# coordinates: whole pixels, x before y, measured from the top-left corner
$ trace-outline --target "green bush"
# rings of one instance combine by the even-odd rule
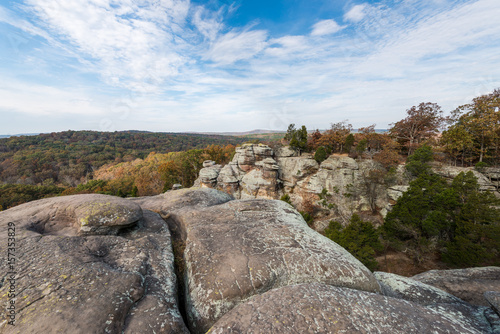
[[[363,221],[358,215],[355,214],[351,217],[350,224],[343,228],[342,228],[341,224],[335,221],[331,221],[328,227],[324,232],[326,237],[334,241],[343,247],[367,267],[372,271],[378,268],[378,264],[375,258],[376,251],[381,251],[383,247],[379,239],[379,233],[370,222]]]
[[[430,167],[429,162],[433,161],[433,152],[431,146],[425,145],[416,150],[408,159],[405,167],[408,172],[412,175],[416,177],[422,174],[430,174]]]
[[[328,155],[325,148],[326,147],[320,146],[316,151],[314,155],[314,159],[320,164],[322,162],[327,159]]]

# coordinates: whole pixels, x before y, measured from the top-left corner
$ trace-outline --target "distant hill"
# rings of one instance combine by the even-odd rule
[[[209,134],[158,133],[139,131],[106,132],[88,131],[66,131],[36,135],[12,136],[5,138],[0,138],[0,184],[5,183],[38,184],[51,180],[57,183],[76,184],[87,177],[91,177],[94,170],[106,164],[145,158],[150,152],[165,153],[205,148],[210,145],[237,145],[256,138]]]
[[[236,136],[244,136],[256,134],[267,134],[280,133],[284,133],[287,131],[275,130],[255,129],[257,130],[253,130],[244,132],[187,132],[190,133],[196,134],[213,135]]]
[[[0,135],[0,138],[8,138],[12,137],[27,136],[31,136],[38,135],[41,133],[22,133],[22,134],[6,135]]]

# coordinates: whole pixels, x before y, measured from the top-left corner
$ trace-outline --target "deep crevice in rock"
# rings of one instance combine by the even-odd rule
[[[186,245],[185,238],[181,232],[180,225],[176,220],[175,216],[170,214],[160,214],[161,218],[165,221],[171,234],[172,246],[174,257],[174,271],[176,276],[177,294],[178,305],[179,311],[187,328],[190,328],[187,314],[186,295],[186,289],[184,277],[185,277],[185,269],[184,253]]]

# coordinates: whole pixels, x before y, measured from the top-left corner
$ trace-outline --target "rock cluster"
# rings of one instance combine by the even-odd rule
[[[285,194],[289,195],[291,201],[296,208],[302,211],[307,211],[315,207],[317,221],[316,230],[323,230],[333,218],[344,223],[348,222],[353,213],[368,212],[379,222],[386,216],[396,202],[408,188],[409,181],[402,164],[390,175],[391,181],[377,179],[374,175],[383,167],[373,160],[356,160],[344,155],[331,155],[319,165],[313,158],[312,154],[304,153],[299,156],[288,147],[280,147],[274,152],[270,147],[260,144],[246,144],[237,148],[233,160],[225,166],[218,165],[212,161],[205,161],[195,185],[222,190],[238,199],[255,198],[278,199]],[[496,190],[495,184],[500,178],[498,169],[486,168],[485,175],[471,168],[454,167],[435,164],[432,169],[437,173],[450,179],[462,172],[473,171],[482,190]],[[320,194],[326,191],[328,203],[321,204]]]
[[[258,199],[236,200],[228,194],[211,188],[173,190],[159,196],[125,199],[102,195],[79,195],[39,200],[0,212],[0,252],[8,254],[9,227],[15,226],[14,250],[16,261],[2,259],[2,278],[0,282],[0,302],[5,311],[0,322],[0,333],[323,333],[346,332],[409,333],[496,333],[500,328],[498,287],[500,268],[490,267],[463,274],[452,273],[450,277],[460,278],[463,285],[490,280],[474,290],[475,295],[486,293],[486,304],[474,305],[438,287],[439,282],[423,275],[411,279],[386,273],[372,273],[340,246],[311,229],[294,208],[282,201]],[[11,291],[15,292],[15,313],[8,312]],[[14,286],[8,275],[14,270]],[[240,161],[248,163],[243,156]]]

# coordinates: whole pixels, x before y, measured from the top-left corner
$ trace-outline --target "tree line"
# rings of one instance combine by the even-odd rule
[[[469,103],[458,107],[445,117],[439,104],[428,102],[407,109],[405,118],[390,125],[388,132],[378,133],[373,125],[353,131],[352,125],[345,121],[334,123],[325,131],[316,130],[308,134],[306,127],[296,128],[294,124],[290,125],[283,140],[299,153],[310,152],[319,164],[332,153],[347,154],[353,158],[364,157],[380,162],[363,177],[362,191],[369,201],[373,214],[377,212],[376,201],[376,185],[387,184],[392,172],[397,165],[404,163],[407,175],[411,180],[409,188],[397,202],[377,230],[370,222],[364,221],[356,214],[344,222],[332,221],[324,233],[352,253],[372,270],[378,268],[374,256],[390,249],[406,253],[418,264],[435,255],[447,265],[457,267],[500,264],[500,199],[490,191],[480,191],[477,179],[471,171],[459,173],[451,182],[432,172],[430,163],[435,159],[452,165],[473,166],[482,171],[487,166],[499,167],[500,163],[500,89],[475,98]],[[336,206],[328,202],[328,194],[325,190],[319,197],[322,204]],[[311,212],[301,212],[310,224],[313,219]]]

